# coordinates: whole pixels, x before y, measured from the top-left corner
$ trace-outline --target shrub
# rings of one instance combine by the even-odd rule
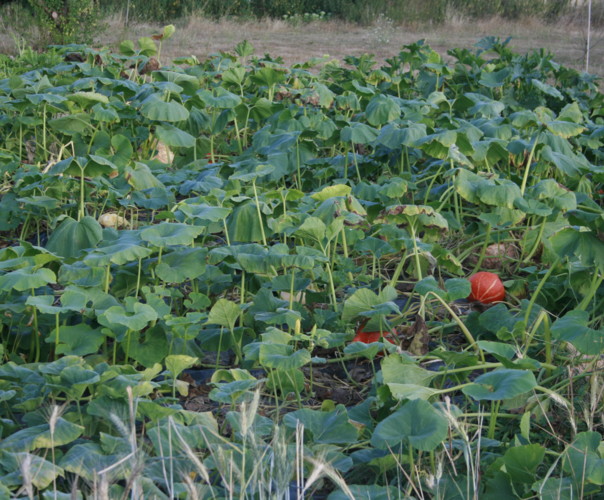
[[[90,43],[101,28],[99,9],[96,0],[28,0],[41,35],[46,41],[59,44],[78,43]]]
[[[140,21],[159,23],[164,23],[196,13],[215,18],[251,15],[250,4],[249,0],[128,0],[105,0],[102,9],[105,14],[112,14],[117,12],[124,14],[128,8],[128,18]]]
[[[106,14],[118,11],[125,13],[127,4],[129,8],[129,18],[138,20],[164,23],[196,13],[209,17],[216,18],[233,16],[242,17],[266,17],[279,18],[324,12],[331,17],[362,24],[372,24],[381,14],[397,23],[430,22],[439,23],[446,21],[447,8],[457,9],[461,14],[476,18],[483,18],[497,15],[508,18],[519,18],[524,16],[557,17],[570,5],[572,0],[379,0],[191,0],[103,0],[103,9]]]
[[[531,16],[536,16],[548,19],[555,18],[564,13],[570,5],[570,0],[493,0],[486,2],[482,0],[449,0],[452,7],[461,11],[461,13],[474,18],[485,18],[497,15],[505,18],[514,19]]]

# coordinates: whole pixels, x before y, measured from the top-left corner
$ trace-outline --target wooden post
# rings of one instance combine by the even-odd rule
[[[589,72],[589,66],[591,38],[591,24],[592,4],[592,0],[589,0],[588,3],[587,27],[586,47],[585,64],[585,72]]]

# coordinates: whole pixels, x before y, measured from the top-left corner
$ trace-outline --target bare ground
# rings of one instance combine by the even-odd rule
[[[257,54],[269,53],[272,57],[281,57],[287,65],[303,62],[315,57],[329,56],[341,60],[347,55],[359,56],[364,53],[373,53],[380,62],[398,53],[402,46],[423,39],[435,50],[445,56],[447,50],[457,47],[470,48],[484,36],[513,37],[509,45],[516,51],[522,53],[543,48],[553,53],[558,62],[583,70],[584,60],[585,34],[576,26],[564,22],[557,25],[547,25],[534,20],[513,23],[497,19],[479,22],[452,20],[445,26],[397,26],[384,22],[368,27],[332,21],[321,21],[293,26],[281,20],[271,20],[239,22],[228,21],[214,22],[199,18],[193,18],[178,26],[175,36],[164,45],[163,54],[168,57],[196,55],[200,60],[215,52],[233,50],[236,44],[245,39],[255,47]],[[113,44],[124,38],[135,38],[157,32],[159,27],[147,25],[124,26],[114,19],[103,42]],[[604,77],[604,28],[592,34],[592,40],[597,42],[590,55],[590,71]]]
[[[218,51],[232,51],[237,43],[245,39],[255,47],[257,54],[269,53],[272,57],[281,57],[286,65],[303,62],[315,57],[329,56],[341,60],[347,55],[357,56],[366,53],[374,54],[379,62],[398,53],[403,45],[423,39],[435,50],[445,56],[447,50],[455,47],[472,48],[475,43],[485,36],[512,37],[510,45],[515,51],[522,53],[543,48],[553,53],[558,62],[581,70],[585,68],[584,58],[585,33],[581,26],[564,20],[556,25],[542,23],[534,19],[517,22],[494,19],[487,21],[471,21],[453,18],[445,25],[433,26],[427,25],[397,26],[386,20],[382,19],[372,26],[362,26],[335,21],[318,21],[293,25],[282,20],[234,21],[225,20],[217,22],[197,17],[177,22],[177,30],[173,38],[166,42],[162,50],[162,60],[183,56],[194,55],[201,60]],[[120,18],[114,18],[108,21],[108,29],[98,41],[99,45],[117,46],[120,40],[137,38],[159,32],[162,27],[145,24],[133,24],[126,27]],[[592,34],[593,47],[590,58],[590,71],[604,77],[604,27],[598,27]],[[0,53],[14,51],[14,43],[9,32],[2,30],[0,34]]]

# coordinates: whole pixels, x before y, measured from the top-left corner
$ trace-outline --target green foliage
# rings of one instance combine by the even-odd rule
[[[524,17],[535,16],[550,19],[555,18],[564,12],[570,6],[571,0],[495,0],[487,2],[476,0],[449,0],[452,7],[459,10],[463,13],[472,17],[479,18],[486,18],[494,16],[499,16],[511,19],[520,19]]]
[[[52,67],[62,61],[63,57],[55,50],[48,50],[43,52],[39,52],[25,45],[24,41],[22,45],[18,47],[18,54],[15,56],[11,56],[0,54],[0,78],[6,78],[12,75],[18,75],[29,71],[46,67]]]
[[[381,16],[396,23],[412,23],[417,22],[440,23],[445,21],[447,13],[452,9],[457,10],[460,14],[474,18],[497,16],[514,19],[531,16],[554,18],[563,13],[571,0],[498,0],[486,2],[482,0],[373,0],[369,2],[365,0],[207,0],[203,2],[192,0],[129,0],[128,16],[132,19],[156,22],[167,22],[174,19],[186,17],[195,13],[214,18],[229,17],[260,17],[283,18],[293,23],[324,19],[330,17],[363,24],[369,24],[377,20]],[[103,10],[107,13],[119,11],[125,14],[126,2],[119,0],[103,1]]]
[[[383,65],[366,54],[310,71],[311,63],[288,69],[267,55],[259,58],[249,42],[200,62],[192,58],[148,72],[143,69],[175,31],[170,24],[159,36],[120,43],[120,52],[62,45],[46,56],[50,66],[0,79],[0,232],[0,496],[65,497],[77,482],[84,497],[95,497],[95,485],[107,480],[110,497],[286,498],[296,483],[297,496],[337,498],[559,498],[600,498],[604,487],[601,425],[604,283],[603,273],[604,101],[591,76],[559,66],[545,51],[515,55],[502,40],[487,36],[473,50],[451,50],[451,63],[421,41],[404,47]],[[506,300],[491,306],[468,303],[471,271],[486,268],[498,273],[507,287]]]
[[[57,44],[80,43],[90,43],[101,28],[98,0],[27,0],[33,12],[36,23],[43,38],[47,38],[48,42]]]
[[[100,7],[105,14],[110,14],[119,13],[124,15],[128,14],[128,20],[135,19],[139,21],[145,21],[159,23],[163,23],[188,16],[194,13],[201,13],[200,3],[204,5],[203,11],[204,13],[209,2],[200,2],[192,0],[104,0]],[[221,2],[227,7],[233,1]],[[225,7],[224,15],[229,10]]]

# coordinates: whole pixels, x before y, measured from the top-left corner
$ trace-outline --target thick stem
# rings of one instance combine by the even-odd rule
[[[139,257],[138,262],[137,275],[137,279],[135,293],[135,297],[138,297],[140,289],[141,280],[142,264],[142,258]]]
[[[528,255],[521,260],[524,262],[528,262],[533,256],[536,252],[539,247],[544,232],[546,221],[545,217],[540,226],[538,234],[536,239]]]
[[[299,144],[299,137],[296,141],[296,159],[297,177],[297,181],[298,189],[302,191],[302,183],[301,164],[301,160]]]
[[[84,208],[85,200],[85,196],[84,192],[85,188],[84,175],[84,171],[82,170],[80,177],[80,206],[78,212],[78,221],[79,221],[84,217],[85,213]]]
[[[260,226],[262,239],[264,246],[268,246],[263,223],[262,216],[260,208],[260,204],[258,195],[255,182],[255,178],[252,182],[253,191],[256,204],[257,213]]]
[[[495,437],[496,426],[498,414],[501,401],[491,401],[491,416],[488,429],[487,435],[489,439],[494,439]]]
[[[535,152],[536,147],[538,143],[539,134],[538,132],[535,136],[533,145],[527,160],[521,186],[521,195],[524,196],[525,191],[528,178],[533,157]]]
[[[58,312],[55,316],[55,358],[56,356],[57,351],[60,341],[60,325],[59,314]]]
[[[354,143],[350,143],[352,144],[352,149],[353,160],[355,168],[357,174],[358,182],[361,184],[362,180],[359,168],[358,163],[356,152],[354,147]]]
[[[490,224],[487,224],[487,228],[485,234],[485,238],[482,246],[481,249],[478,260],[472,272],[474,273],[475,272],[480,269],[486,253],[486,249],[489,243],[491,230],[492,228]]]
[[[417,245],[416,232],[414,222],[411,220],[409,220],[409,225],[412,239],[414,256],[418,281],[421,281],[423,278],[419,256],[419,250]]]
[[[599,288],[604,280],[604,275],[599,275],[598,271],[595,271],[590,288],[579,305],[578,305],[577,309],[585,311],[592,300],[596,294]]]
[[[533,293],[525,314],[524,322],[526,327],[528,327],[528,323],[532,309],[543,287],[553,272],[558,263],[560,259],[558,257],[552,264],[544,276],[539,283],[537,287]]]
[[[128,364],[130,347],[131,337],[131,329],[128,329],[126,333],[126,340],[125,359],[124,364]]]

